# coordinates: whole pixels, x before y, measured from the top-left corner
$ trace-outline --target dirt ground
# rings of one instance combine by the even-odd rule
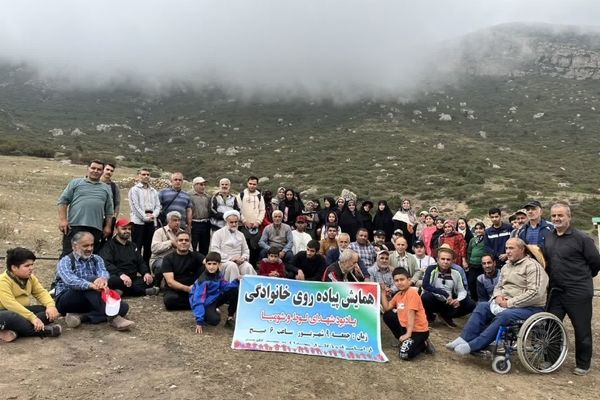
[[[25,338],[0,346],[0,399],[83,399],[98,397],[105,399],[195,399],[216,398],[231,399],[246,398],[265,399],[294,398],[387,399],[403,397],[441,399],[532,399],[595,398],[600,381],[598,370],[585,377],[574,376],[569,372],[574,366],[573,335],[568,322],[571,350],[562,370],[549,375],[532,375],[523,368],[515,354],[512,373],[500,376],[491,370],[490,361],[473,357],[461,358],[444,349],[444,344],[458,335],[461,329],[437,325],[432,326],[432,339],[438,350],[435,355],[423,355],[410,363],[398,360],[391,335],[385,328],[382,333],[383,350],[391,360],[384,364],[346,361],[328,358],[277,353],[235,351],[231,349],[232,332],[222,327],[208,328],[203,336],[194,334],[194,321],[190,312],[165,312],[161,297],[129,299],[131,308],[129,316],[137,324],[127,333],[113,331],[106,325],[85,325],[75,330],[65,329],[61,337],[54,339]],[[34,249],[42,257],[55,257],[59,248],[59,235],[56,224],[56,200],[69,178],[85,174],[84,166],[72,166],[55,161],[29,158],[0,157],[0,255],[8,248],[21,244]],[[36,263],[36,273],[47,287],[53,276],[55,261],[41,260]],[[594,319],[595,364],[600,353],[599,322],[597,315]],[[133,170],[117,169],[116,180],[135,174]],[[458,322],[461,327],[467,320],[459,318]]]

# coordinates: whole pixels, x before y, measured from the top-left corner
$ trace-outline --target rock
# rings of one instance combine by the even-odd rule
[[[539,113],[537,113],[533,115],[533,119],[538,119],[542,118],[545,114],[546,113],[541,112]]]
[[[452,121],[452,116],[450,114],[440,113],[439,116],[439,120],[442,121]]]
[[[443,150],[445,149],[445,145],[441,143],[437,143],[439,144],[435,145],[435,148],[439,150]]]
[[[262,184],[270,181],[269,177],[260,177],[258,181],[259,184]]]
[[[347,189],[343,189],[340,196],[347,200],[351,199],[355,201],[356,201],[357,197],[357,195],[349,190]]]

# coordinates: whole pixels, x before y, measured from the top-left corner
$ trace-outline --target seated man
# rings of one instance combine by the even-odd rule
[[[165,256],[174,252],[177,245],[176,238],[177,234],[184,231],[180,228],[181,218],[181,214],[177,211],[171,211],[166,215],[167,225],[163,226],[155,231],[152,238],[151,249],[152,252],[149,265],[154,275],[154,285],[160,287],[162,280],[162,263]]]
[[[221,259],[220,255],[215,252],[209,252],[204,261],[205,269],[194,284],[190,296],[190,302],[192,310],[196,319],[196,333],[203,334],[203,326],[206,324],[214,326],[218,325],[221,319],[220,312],[218,308],[224,304],[228,304],[228,316],[224,326],[234,328],[234,316],[237,307],[239,280],[228,282],[223,279],[223,275],[219,270]]]
[[[223,215],[226,225],[213,233],[210,245],[210,251],[219,253],[222,259],[220,266],[220,270],[224,275],[225,281],[233,281],[245,275],[256,275],[256,271],[248,261],[250,257],[250,251],[244,235],[239,230],[240,213],[235,210],[228,210]]]
[[[423,278],[423,287],[422,300],[430,323],[435,320],[435,313],[438,313],[445,323],[450,327],[457,327],[452,318],[462,316],[470,313],[475,308],[475,303],[469,298],[467,289],[460,274],[456,268],[453,268],[454,252],[450,247],[443,245],[438,250],[438,263],[428,267]]]
[[[330,225],[322,229],[326,229],[326,234],[325,238],[320,240],[320,248],[319,253],[324,256],[326,256],[329,250],[337,248],[338,244],[337,239],[338,233],[338,229],[337,225]],[[349,245],[349,240],[348,243]]]
[[[267,226],[263,231],[259,244],[261,249],[260,254],[261,259],[265,257],[269,248],[275,245],[281,247],[280,257],[286,265],[290,264],[293,257],[292,251],[293,243],[293,238],[292,231],[289,225],[282,223],[283,219],[283,212],[279,210],[275,210],[272,214],[273,223]]]
[[[190,304],[189,295],[195,282],[204,270],[203,262],[204,256],[198,253],[191,251],[191,241],[189,233],[184,231],[178,233],[176,238],[177,246],[175,251],[164,258],[162,265],[162,272],[167,285],[163,300],[167,310],[179,310],[190,309]]]
[[[323,275],[322,281],[327,282],[363,282],[365,279],[358,264],[358,254],[352,250],[348,249],[344,249],[340,255],[339,260],[328,266]]]
[[[386,250],[390,251],[391,249],[387,247],[385,239],[386,239],[386,236],[385,231],[381,230],[375,230],[373,234],[373,241],[372,245],[377,249],[379,249],[376,251]]]
[[[130,296],[157,295],[160,288],[152,286],[153,278],[147,266],[142,257],[131,240],[132,223],[123,217],[115,222],[115,236],[103,246],[99,254],[105,262],[106,268],[110,275],[108,282],[109,288],[114,289],[125,295]]]
[[[106,269],[102,258],[93,254],[94,242],[94,236],[87,232],[77,232],[72,239],[73,252],[60,259],[57,268],[55,295],[57,310],[65,316],[66,325],[71,328],[77,327],[83,322],[95,324],[109,321],[111,326],[117,330],[129,330],[135,323],[124,318],[129,309],[127,302],[121,301],[118,315],[114,317],[108,317],[105,312],[105,303],[100,294],[108,288],[108,282],[109,274]]]
[[[413,244],[413,249],[415,257],[417,261],[418,267],[422,271],[423,275],[429,265],[436,264],[436,260],[432,257],[426,254],[426,250],[425,243],[421,240],[416,240]],[[422,287],[422,279],[417,285],[418,287]]]
[[[316,240],[312,240],[308,242],[306,251],[299,251],[294,257],[288,269],[291,273],[295,275],[297,279],[304,279],[310,281],[321,281],[322,277],[327,265],[324,256],[318,253],[320,246],[319,242]],[[298,277],[301,272],[302,278]]]
[[[367,266],[374,265],[376,257],[376,252],[375,248],[371,245],[368,239],[369,234],[367,229],[363,228],[358,228],[356,235],[356,241],[351,243],[349,247],[352,250],[358,253],[359,257],[362,262],[361,269],[365,277],[368,277]]]
[[[394,243],[395,249],[390,255],[390,263],[393,268],[401,267],[407,270],[411,275],[411,281],[414,286],[420,287],[422,282],[424,271],[418,268],[418,262],[415,255],[407,252],[408,244],[407,240],[403,237],[396,238]]]
[[[511,238],[506,243],[507,262],[502,269],[501,277],[494,291],[492,301],[478,304],[459,337],[453,341],[447,344],[447,348],[464,355],[484,349],[494,341],[500,326],[507,325],[518,320],[524,320],[536,313],[543,311],[545,306],[549,279],[541,265],[533,258],[528,255],[525,242],[518,238]]]
[[[312,239],[311,235],[306,232],[307,222],[305,215],[300,215],[296,217],[295,226],[296,229],[292,231],[293,240],[292,253],[296,254],[300,251],[305,251],[308,242]]]
[[[493,292],[499,280],[499,273],[496,267],[496,263],[492,255],[487,254],[481,257],[481,261],[483,270],[483,274],[478,276],[476,282],[476,288],[478,296],[478,302],[488,302],[492,299]]]
[[[382,250],[377,253],[376,263],[368,268],[369,276],[370,281],[378,283],[382,288],[382,293],[389,291],[389,295],[393,296],[398,290],[394,284],[394,280],[392,274],[393,269],[390,264],[389,259],[389,252],[386,250]]]

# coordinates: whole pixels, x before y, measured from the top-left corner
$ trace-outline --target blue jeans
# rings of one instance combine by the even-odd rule
[[[472,352],[484,349],[491,344],[495,340],[499,327],[509,325],[518,320],[524,320],[536,313],[545,311],[543,307],[508,308],[495,316],[490,310],[490,303],[486,302],[477,304],[461,334],[461,338],[468,342]]]

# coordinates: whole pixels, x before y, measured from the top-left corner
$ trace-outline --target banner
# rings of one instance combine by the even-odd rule
[[[380,289],[377,283],[314,282],[246,275],[241,281],[239,292],[236,325],[232,345],[233,349],[283,352],[333,357],[351,360],[386,362],[387,358],[381,349],[380,330]]]

